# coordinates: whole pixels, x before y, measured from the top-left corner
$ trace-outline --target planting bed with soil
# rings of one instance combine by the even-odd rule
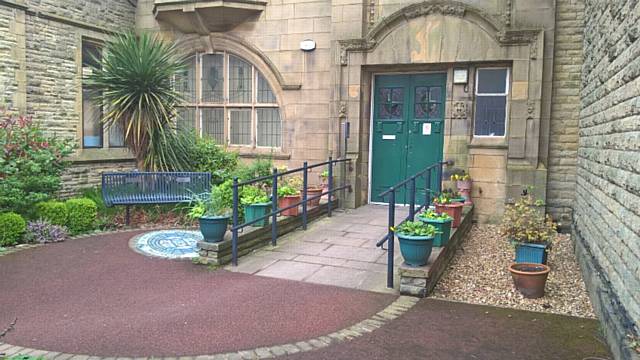
[[[545,297],[537,299],[526,299],[515,289],[508,267],[514,260],[514,248],[499,233],[499,227],[494,225],[474,225],[468,237],[458,250],[451,264],[436,287],[432,296],[436,298],[513,308],[525,310],[546,312],[591,318],[595,317],[591,304],[588,298],[580,270],[574,255],[572,242],[569,235],[559,234],[549,255],[548,264],[551,269],[546,285]]]

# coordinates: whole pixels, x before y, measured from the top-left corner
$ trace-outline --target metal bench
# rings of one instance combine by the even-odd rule
[[[102,194],[105,205],[109,207],[117,205],[126,205],[126,224],[129,225],[130,219],[130,206],[134,205],[155,204],[166,204],[190,202],[194,194],[200,194],[211,191],[211,174],[196,172],[114,172],[102,174]]]

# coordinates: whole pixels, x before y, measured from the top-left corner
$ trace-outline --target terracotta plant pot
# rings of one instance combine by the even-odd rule
[[[280,209],[288,207],[300,202],[302,197],[299,195],[289,195],[291,196],[286,196],[278,198],[278,206]],[[282,211],[280,215],[287,216],[299,216],[299,207],[294,207],[287,210]]]
[[[315,207],[319,206],[320,202],[320,196],[323,192],[323,188],[308,188],[307,191],[307,198],[308,200],[309,198],[308,205],[310,207]],[[318,197],[314,199],[309,199],[312,198],[313,197]]]
[[[451,225],[454,229],[459,226],[461,221],[463,206],[465,205],[462,203],[452,203],[448,204],[435,204],[437,214],[438,213],[445,213],[454,219],[453,220]]]
[[[465,180],[463,181],[458,181],[456,182],[456,186],[458,191],[465,199],[465,205],[471,205],[472,203],[471,196],[472,180]]]
[[[545,285],[550,269],[547,265],[530,263],[514,263],[509,266],[509,271],[511,272],[515,287],[520,291],[525,298],[531,298],[529,299],[544,297]]]

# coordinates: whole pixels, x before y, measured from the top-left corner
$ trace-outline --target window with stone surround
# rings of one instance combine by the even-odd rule
[[[243,147],[255,147],[280,148],[282,138],[280,112],[275,94],[264,75],[251,63],[238,56],[224,52],[216,53],[200,53],[190,58],[185,70],[175,78],[176,90],[182,94],[185,101],[178,109],[177,127],[183,129],[192,129],[202,136],[209,136],[221,144]]]
[[[474,136],[483,137],[504,137],[506,131],[509,84],[509,68],[479,68],[476,72],[475,110],[474,129]]]
[[[86,149],[97,148],[115,148],[124,147],[124,134],[123,129],[119,126],[115,125],[105,130],[102,123],[103,109],[95,101],[99,94],[84,82],[82,85],[82,147]],[[102,48],[99,42],[83,39],[82,42],[82,74],[86,75],[96,68],[100,68],[100,63]],[[107,136],[107,146],[105,146],[104,136]]]

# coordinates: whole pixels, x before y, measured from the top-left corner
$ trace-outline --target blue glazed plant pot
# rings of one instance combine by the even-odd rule
[[[204,216],[199,219],[200,226],[200,230],[204,238],[204,242],[214,243],[222,241],[226,232],[229,219],[229,216]]]
[[[434,226],[438,232],[434,239],[433,246],[437,247],[441,247],[446,246],[450,237],[451,226],[453,219],[443,220],[433,219],[429,219],[418,217],[419,220],[423,222]]]
[[[270,209],[271,209],[272,205],[271,203],[258,203],[256,204],[247,205],[244,209],[245,219],[246,222],[250,222],[256,219],[263,217],[268,214]],[[265,218],[258,221],[250,226],[257,227],[263,227],[269,225],[269,218]]]
[[[407,265],[415,267],[426,265],[431,254],[435,237],[415,236],[405,235],[401,233],[397,233],[399,241],[401,253]]]
[[[516,243],[516,252],[515,263],[528,263],[547,264],[547,250],[549,247],[549,243]]]

